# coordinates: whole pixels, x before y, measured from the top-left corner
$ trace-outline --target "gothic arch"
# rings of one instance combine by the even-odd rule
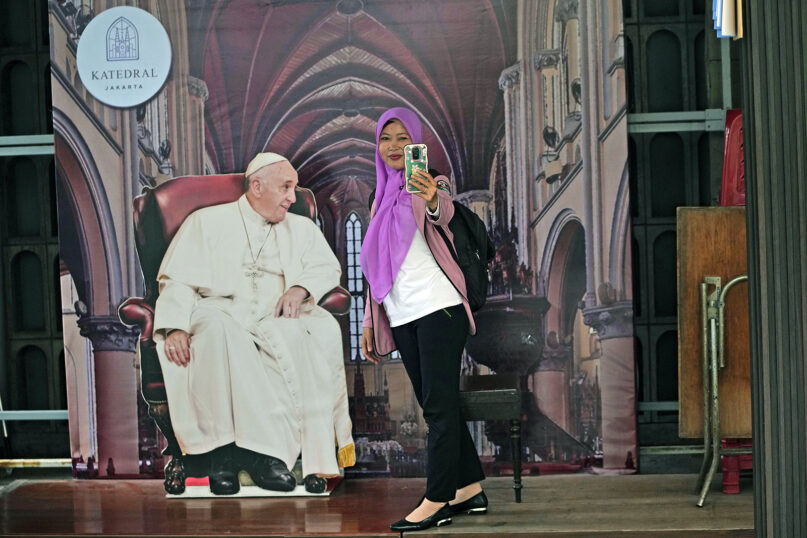
[[[55,138],[55,154],[57,165],[57,178],[74,217],[76,245],[80,255],[73,258],[82,265],[78,272],[83,273],[84,279],[93,284],[85,286],[86,295],[83,299],[92,314],[107,314],[116,310],[118,301],[123,296],[121,262],[117,247],[117,236],[104,185],[89,148],[72,121],[60,110],[54,108],[53,115]]]
[[[572,292],[571,287],[579,287],[582,273],[582,289],[580,295],[585,292],[585,274],[586,270],[584,252],[584,230],[582,222],[571,209],[566,209],[557,216],[550,230],[543,252],[539,277],[540,287],[550,304],[550,308],[546,315],[546,332],[555,331],[563,337],[578,308],[577,302],[569,299],[568,295]],[[583,267],[577,267],[581,262]]]

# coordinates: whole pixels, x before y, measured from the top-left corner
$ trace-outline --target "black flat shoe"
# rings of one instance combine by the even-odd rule
[[[297,484],[294,476],[282,461],[271,456],[258,454],[253,452],[253,456],[245,467],[253,481],[260,488],[273,491],[282,491],[286,492],[294,490]]]
[[[209,487],[211,492],[216,495],[232,495],[237,494],[240,490],[240,484],[237,477],[237,474],[233,472],[218,472],[209,475]]]
[[[447,525],[452,523],[452,513],[451,508],[447,503],[434,514],[426,518],[419,522],[410,522],[404,518],[390,525],[390,529],[394,531],[404,532],[425,530],[433,526],[440,526]]]
[[[325,492],[327,486],[327,482],[325,478],[319,477],[314,474],[309,474],[304,479],[304,487],[307,492],[317,494]]]
[[[240,486],[232,457],[232,445],[226,445],[212,451],[210,457],[209,484],[210,491],[216,495],[232,495],[239,492]]]
[[[487,512],[488,500],[483,490],[477,494],[463,502],[450,506],[452,510],[452,515],[464,514],[475,515],[483,514]]]

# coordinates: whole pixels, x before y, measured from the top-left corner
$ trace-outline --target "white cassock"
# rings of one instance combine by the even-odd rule
[[[164,257],[159,273],[160,295],[156,303],[154,332],[175,434],[184,453],[199,454],[234,441],[238,446],[279,458],[291,469],[301,453],[304,473],[338,474],[339,468],[355,464],[339,323],[328,312],[315,304],[322,296],[339,284],[340,265],[317,226],[308,218],[289,213],[281,223],[267,224],[242,195],[238,201],[197,210],[187,218],[175,236]],[[167,360],[163,348],[166,329],[182,329],[191,334],[191,363],[185,368]],[[273,316],[278,298],[295,284],[311,293],[298,319]]]

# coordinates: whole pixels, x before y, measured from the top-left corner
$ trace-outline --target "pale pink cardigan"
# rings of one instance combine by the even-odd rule
[[[453,244],[453,235],[447,225],[455,213],[451,195],[443,190],[437,189],[440,212],[437,219],[433,219],[427,216],[425,199],[417,196],[412,196],[412,204],[415,221],[437,263],[461,295],[463,304],[468,318],[468,328],[471,335],[476,333],[475,322],[467,299],[466,284],[461,270],[451,254],[445,242],[435,227],[441,226],[446,235]],[[368,291],[365,301],[363,327],[374,329],[375,352],[381,355],[389,354],[396,349],[388,318],[383,307],[371,299]],[[375,215],[376,206],[373,202],[370,218]]]

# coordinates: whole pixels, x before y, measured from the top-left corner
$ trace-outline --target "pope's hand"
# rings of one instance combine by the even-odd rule
[[[377,364],[381,361],[381,357],[376,354],[374,347],[374,329],[367,327],[363,329],[361,344],[362,351],[366,359],[375,364]]]
[[[307,290],[299,286],[293,286],[280,297],[275,308],[275,317],[299,318],[302,304],[308,295]]]
[[[174,330],[165,338],[164,347],[165,354],[169,361],[181,366],[186,367],[190,361],[190,343],[191,339],[189,334],[183,330]]]

